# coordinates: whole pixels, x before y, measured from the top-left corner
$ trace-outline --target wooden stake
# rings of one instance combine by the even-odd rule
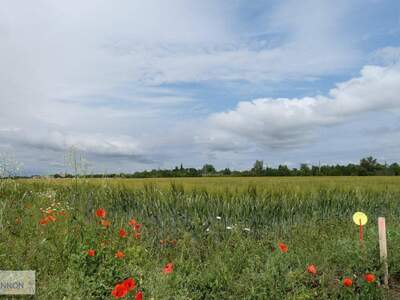
[[[378,220],[379,243],[380,253],[380,259],[384,269],[384,284],[386,288],[388,285],[388,277],[389,277],[388,273],[387,252],[386,230],[385,219],[384,217],[383,217],[379,217]]]

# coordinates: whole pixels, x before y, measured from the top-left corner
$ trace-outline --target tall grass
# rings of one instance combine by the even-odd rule
[[[376,220],[379,215],[387,217],[391,287],[395,286],[400,274],[400,252],[394,250],[400,247],[399,217],[400,213],[400,178],[367,178],[228,178],[164,180],[82,180],[76,185],[70,180],[41,180],[3,181],[0,187],[0,224],[2,231],[0,238],[0,269],[33,269],[37,271],[37,298],[42,299],[111,299],[113,285],[126,277],[134,276],[147,299],[272,299],[381,299],[388,296],[378,282],[368,284],[361,279],[366,271],[381,276],[377,242]],[[127,221],[135,217],[143,226],[141,240],[118,238],[118,229],[127,227]],[[40,208],[46,209],[53,204],[58,209],[65,209],[68,214],[53,223],[44,225],[37,224],[42,216]],[[357,228],[350,218],[355,211],[364,211],[371,221],[366,225],[364,246],[360,247]],[[112,225],[108,230],[102,229],[93,211],[100,207],[105,207]],[[164,264],[171,261],[176,266],[173,274],[167,276],[161,272]],[[319,274],[313,277],[305,271],[307,264],[316,264]],[[353,278],[354,287],[344,288],[340,282],[345,276]],[[276,244],[280,242],[285,242],[290,250],[282,254]],[[124,260],[117,260],[113,254],[120,249],[126,253]],[[98,253],[94,258],[86,256],[89,248],[95,249]],[[160,240],[177,242],[160,244]]]

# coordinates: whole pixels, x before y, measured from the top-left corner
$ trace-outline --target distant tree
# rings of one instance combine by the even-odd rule
[[[400,175],[400,165],[398,163],[394,163],[390,165],[389,168],[391,174],[389,175],[396,175],[396,176]]]
[[[216,173],[216,171],[215,167],[211,164],[205,164],[202,168],[202,172],[203,176],[206,176],[211,175]]]
[[[280,176],[290,176],[291,174],[291,172],[287,165],[280,165],[279,164],[278,169],[277,175]]]
[[[252,169],[251,168],[251,172],[255,175],[258,176],[262,175],[264,170],[264,166],[263,161],[259,160],[255,160],[257,161],[255,162]]]
[[[303,176],[310,176],[311,174],[311,170],[308,165],[309,164],[302,163],[300,166],[300,175]]]
[[[231,170],[229,168],[225,168],[222,172],[223,175],[231,175]]]
[[[320,167],[318,166],[312,166],[311,170],[311,174],[312,176],[316,176],[320,175]]]
[[[292,176],[299,176],[300,174],[299,170],[296,168],[292,168],[294,169],[291,169]]]
[[[381,166],[377,163],[377,159],[376,159],[371,156],[367,157],[360,160],[360,170],[359,175],[363,176],[374,175],[379,168]]]
[[[316,176],[344,176],[369,175],[374,176],[379,175],[400,176],[400,166],[397,162],[389,165],[385,163],[381,164],[372,156],[361,159],[359,164],[337,165],[326,165],[310,166],[302,163],[299,169],[295,168],[291,169],[285,165],[280,165],[276,168],[270,167],[264,167],[263,161],[257,160],[250,170],[232,170],[226,168],[217,172],[213,165],[209,164],[205,164],[201,169],[189,168],[184,168],[182,164],[172,169],[157,169],[140,171],[132,173],[106,174],[94,174],[78,175],[93,178],[111,177],[134,178],[146,178],[169,177],[184,177],[215,176],[219,175],[228,176]],[[60,177],[73,177],[80,172],[73,175],[67,173]],[[8,170],[0,164],[0,176],[2,169]],[[57,174],[53,176],[56,178],[61,176]]]

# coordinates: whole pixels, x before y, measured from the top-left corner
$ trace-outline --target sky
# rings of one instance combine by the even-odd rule
[[[200,167],[207,162],[218,168],[249,169],[257,158],[270,166],[282,164],[295,167],[302,163],[315,164],[345,164],[370,155],[387,162],[400,161],[400,2],[396,0],[263,0],[168,0],[136,0],[38,1],[4,0],[0,8],[0,153],[19,162],[22,174],[49,174],[68,171],[68,156],[73,150],[85,159],[87,172],[129,172],[157,168],[171,168],[182,163],[185,167]]]

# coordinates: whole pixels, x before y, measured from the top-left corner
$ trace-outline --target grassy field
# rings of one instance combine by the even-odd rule
[[[122,299],[134,299],[137,292],[142,291],[144,299],[399,299],[397,284],[400,278],[400,178],[393,177],[283,178],[218,178],[160,179],[38,180],[0,181],[0,270],[37,270],[37,299],[114,299],[112,292],[117,284],[128,278],[133,278],[137,286]],[[389,292],[381,286],[382,268],[380,264],[376,221],[378,216],[385,216],[388,230],[390,285]],[[363,211],[369,216],[369,222],[364,229],[364,245],[359,245],[358,228],[351,219],[355,211]],[[363,276],[368,273],[375,275],[375,282],[367,282]],[[347,287],[342,283],[345,278],[352,279],[352,285]],[[313,269],[306,271],[310,264],[316,266],[316,275]],[[116,257],[119,250],[124,257]],[[104,209],[106,216],[101,214],[100,208]]]

